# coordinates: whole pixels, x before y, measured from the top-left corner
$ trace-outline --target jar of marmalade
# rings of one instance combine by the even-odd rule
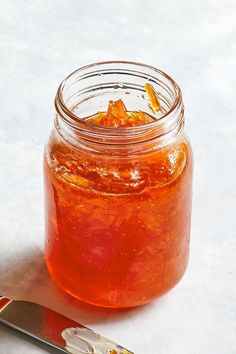
[[[92,64],[75,71],[64,80],[59,87],[55,100],[56,113],[55,125],[45,149],[44,170],[45,181],[46,261],[50,274],[57,284],[73,296],[85,302],[104,307],[130,307],[145,304],[169,291],[183,277],[188,261],[191,212],[192,178],[192,153],[188,138],[184,132],[184,110],[180,88],[170,77],[163,72],[147,65],[120,61]]]

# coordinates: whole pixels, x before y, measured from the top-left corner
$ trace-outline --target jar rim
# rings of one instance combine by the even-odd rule
[[[114,60],[108,61],[102,61],[89,64],[81,67],[75,70],[67,76],[65,78],[61,83],[58,88],[55,99],[55,107],[57,112],[67,124],[75,129],[79,129],[83,128],[87,130],[94,130],[95,128],[97,134],[105,134],[116,135],[120,133],[124,134],[137,133],[145,129],[149,129],[154,128],[160,125],[183,106],[182,101],[182,95],[181,90],[177,83],[167,74],[163,71],[155,67],[150,65],[132,61]],[[77,74],[83,74],[84,71],[98,67],[99,68],[108,65],[114,65],[114,69],[118,65],[130,65],[134,67],[139,67],[148,70],[161,76],[165,78],[170,84],[174,91],[175,95],[173,101],[169,110],[155,121],[142,125],[130,127],[111,127],[101,126],[90,123],[85,120],[81,120],[78,115],[77,115],[68,107],[63,98],[63,90],[67,83],[71,78]],[[123,71],[128,70],[124,68]]]

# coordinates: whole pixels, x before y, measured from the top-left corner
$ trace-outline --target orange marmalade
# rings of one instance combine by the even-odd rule
[[[140,64],[123,62],[107,62],[85,67],[76,71],[63,81],[56,96],[56,114],[55,126],[45,150],[45,158],[44,162],[45,178],[46,261],[50,273],[55,282],[67,292],[80,300],[103,307],[130,307],[145,304],[169,291],[183,276],[188,262],[191,210],[192,170],[192,154],[188,139],[183,132],[183,108],[180,89],[174,81],[162,72],[154,68]]]

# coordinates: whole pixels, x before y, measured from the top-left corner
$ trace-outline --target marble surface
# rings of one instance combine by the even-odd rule
[[[167,1],[153,0],[86,1],[38,0],[0,0],[0,100],[1,104],[0,125],[0,292],[17,299],[29,299],[53,308],[121,343],[138,354],[236,354],[236,214],[236,124],[235,120],[236,54],[236,2],[232,0]],[[159,67],[175,78],[183,90],[186,109],[187,129],[191,138],[195,154],[195,168],[191,255],[188,271],[180,284],[168,295],[148,306],[137,309],[122,311],[111,311],[93,308],[78,302],[65,294],[52,283],[45,268],[43,257],[42,150],[52,125],[54,111],[53,98],[58,85],[62,78],[76,68],[88,63],[111,59],[124,59],[144,62]],[[51,351],[0,325],[0,354],[47,353]]]

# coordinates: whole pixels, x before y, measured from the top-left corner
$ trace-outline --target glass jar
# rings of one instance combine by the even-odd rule
[[[137,63],[116,61],[92,64],[75,71],[64,80],[59,87],[55,100],[56,113],[55,126],[45,150],[44,168],[45,176],[46,262],[50,273],[55,282],[67,292],[80,300],[103,307],[130,307],[145,304],[169,291],[183,277],[188,261],[191,212],[192,178],[192,154],[189,141],[183,131],[184,123],[184,110],[181,93],[177,84],[166,74],[152,67]],[[105,111],[109,100],[122,99],[129,111],[148,111],[149,102],[144,89],[145,83],[149,83],[155,88],[162,106],[162,116],[153,122],[140,126],[120,128],[98,126],[90,123],[86,120],[99,111]]]

